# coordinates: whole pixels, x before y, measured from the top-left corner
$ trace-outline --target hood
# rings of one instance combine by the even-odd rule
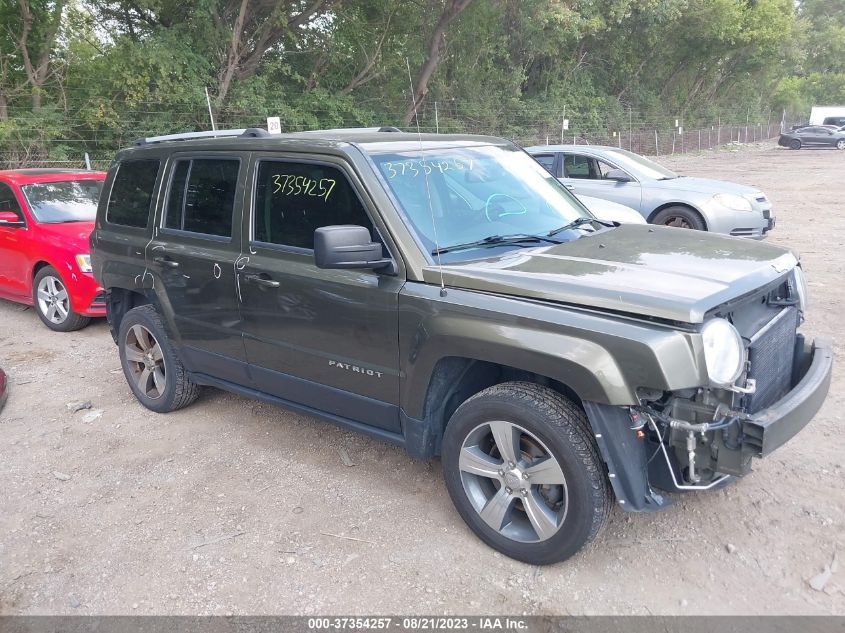
[[[62,247],[74,254],[88,253],[90,248],[89,243],[89,237],[94,228],[94,221],[82,221],[78,222],[59,223],[51,224],[47,223],[38,225],[38,232],[41,236],[43,240],[48,242],[57,247]]]
[[[731,182],[702,178],[681,176],[674,179],[652,181],[651,186],[663,189],[677,191],[684,191],[709,194],[728,193],[745,196],[756,194],[761,194],[760,189]]]
[[[500,256],[443,266],[444,280],[447,286],[589,307],[689,323],[700,323],[708,311],[730,300],[747,294],[781,277],[798,263],[795,256],[784,248],[745,239],[726,237],[698,231],[650,226],[624,225],[617,228],[585,236],[568,243],[546,247],[516,248]],[[424,278],[428,283],[439,284],[439,274],[436,266],[424,268]]]

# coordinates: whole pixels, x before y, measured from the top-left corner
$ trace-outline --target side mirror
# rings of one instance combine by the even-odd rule
[[[9,211],[0,211],[0,227],[22,227],[26,225],[17,214],[13,212]]]
[[[613,180],[619,182],[631,182],[632,179],[627,173],[620,169],[610,169],[606,174],[603,179],[609,180]]]
[[[317,228],[314,233],[314,256],[316,267],[324,269],[380,269],[390,267],[392,272],[393,261],[382,257],[382,245],[377,242],[373,242],[369,230],[364,227],[352,225],[339,225]]]

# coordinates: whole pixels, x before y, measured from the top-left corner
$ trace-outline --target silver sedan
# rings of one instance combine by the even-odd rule
[[[623,149],[610,147],[578,145],[530,146],[527,151],[574,193],[608,200],[636,209],[649,223],[708,231],[763,240],[775,224],[772,206],[765,194],[755,188],[723,181],[681,176],[648,159]]]

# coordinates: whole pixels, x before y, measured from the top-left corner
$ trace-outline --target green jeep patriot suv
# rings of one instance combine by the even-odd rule
[[[828,391],[832,364],[831,344],[798,334],[806,304],[805,280],[795,255],[781,247],[698,232],[642,225],[617,226],[600,222],[531,157],[509,142],[491,137],[407,134],[386,128],[273,135],[255,128],[142,139],[118,154],[108,173],[90,245],[94,275],[105,290],[108,318],[129,386],[143,405],[160,413],[190,405],[201,386],[213,386],[310,414],[402,446],[415,457],[440,456],[447,489],[460,515],[481,539],[508,556],[538,565],[570,557],[599,532],[614,502],[628,512],[656,511],[670,504],[669,492],[714,489],[750,472],[752,457],[765,457],[802,429],[819,410]]]

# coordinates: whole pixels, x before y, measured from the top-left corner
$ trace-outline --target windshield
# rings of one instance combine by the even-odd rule
[[[477,249],[494,247],[513,248],[533,244],[529,241],[514,242],[507,239],[515,236],[544,238],[556,230],[581,218],[592,220],[592,215],[552,176],[532,158],[517,148],[496,146],[477,146],[456,148],[412,151],[372,155],[372,159],[400,205],[406,219],[427,252],[451,250],[450,247],[488,240],[486,244],[460,249],[478,257]],[[568,233],[562,232],[557,239],[565,240]],[[581,235],[574,226],[571,231]],[[591,230],[588,223],[584,230]]]
[[[38,222],[47,224],[94,220],[102,186],[102,180],[70,180],[68,181],[49,182],[26,185],[21,187],[26,199],[31,213]]]
[[[678,174],[649,159],[623,149],[606,149],[607,158],[616,162],[620,167],[629,171],[639,178],[648,178],[660,180],[679,178]]]

